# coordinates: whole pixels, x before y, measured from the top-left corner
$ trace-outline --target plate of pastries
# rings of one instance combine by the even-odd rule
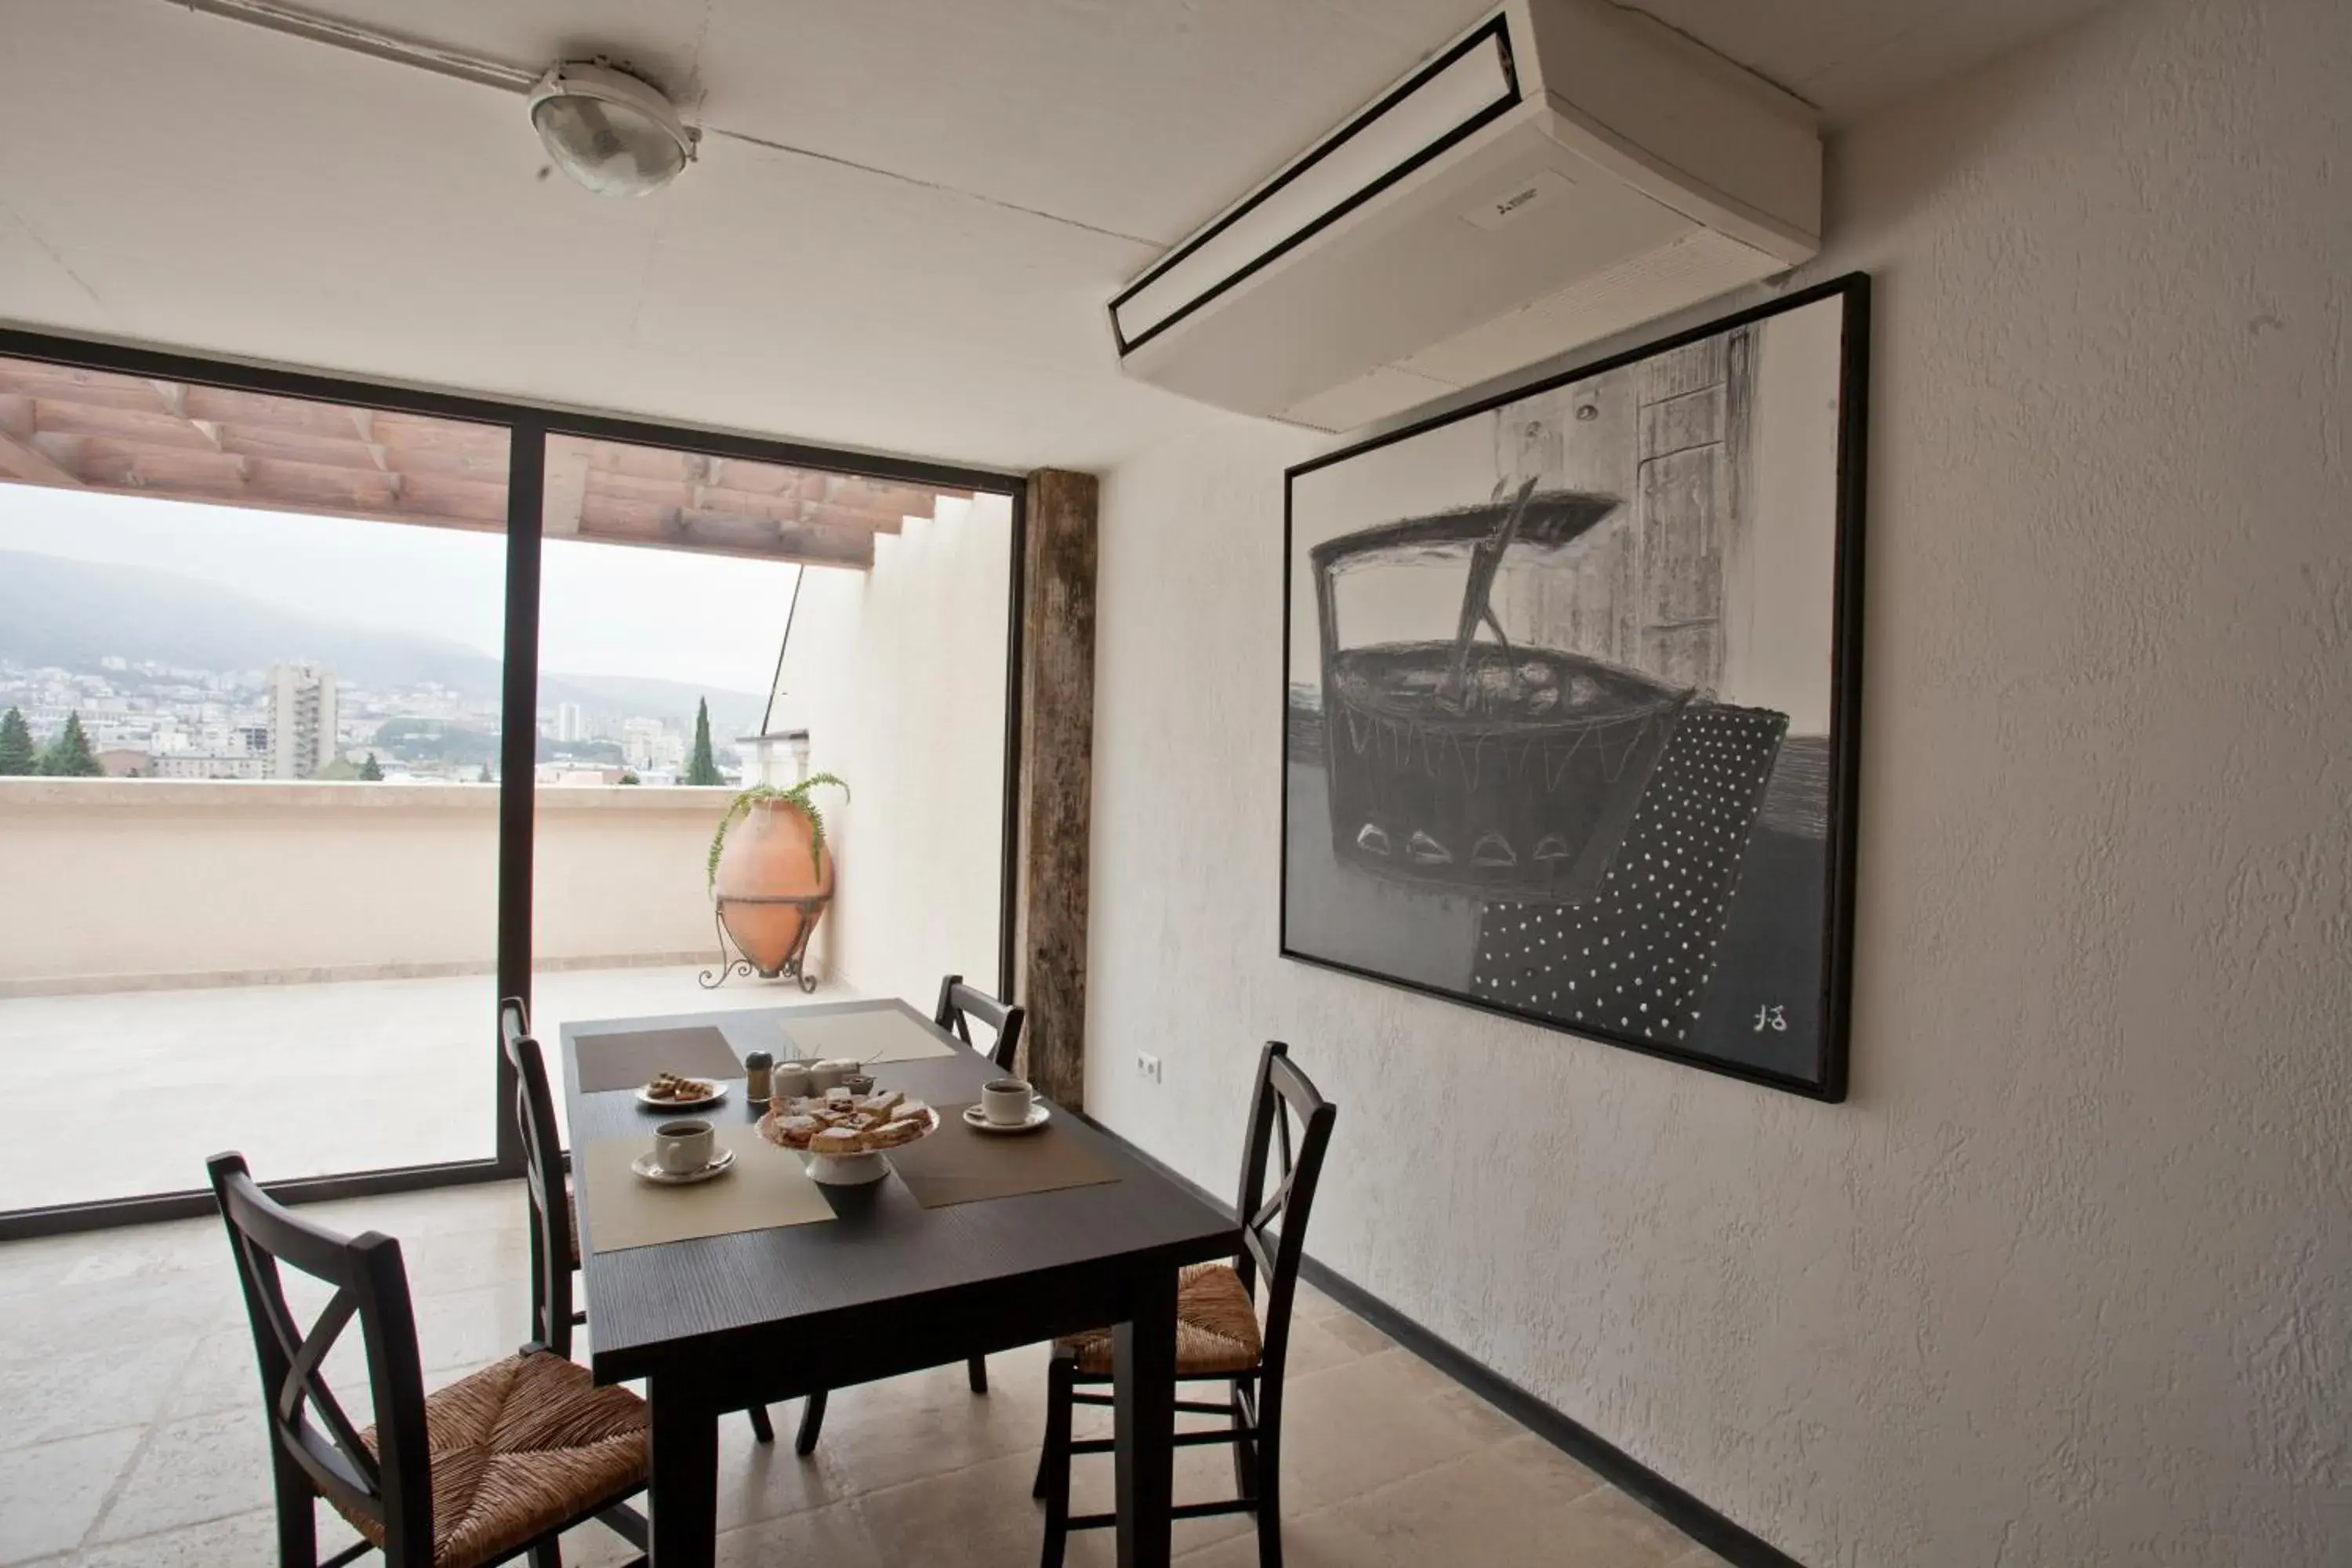
[[[882,1152],[911,1143],[938,1129],[938,1113],[923,1101],[911,1100],[897,1089],[877,1089],[863,1095],[838,1087],[821,1095],[775,1100],[758,1125],[763,1139],[781,1147],[822,1157],[845,1158]]]
[[[697,1079],[664,1070],[636,1091],[639,1104],[664,1110],[683,1110],[715,1105],[726,1098],[726,1085],[715,1080]]]

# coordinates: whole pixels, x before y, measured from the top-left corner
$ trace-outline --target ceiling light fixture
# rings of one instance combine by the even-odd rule
[[[668,184],[695,158],[698,132],[686,125],[663,92],[636,77],[602,62],[565,61],[551,66],[530,90],[528,101],[531,122],[557,166],[576,182],[603,195],[640,196]]]

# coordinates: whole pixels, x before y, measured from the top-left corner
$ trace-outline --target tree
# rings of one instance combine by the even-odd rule
[[[480,765],[478,777],[476,782],[483,784],[488,784],[496,782],[493,777],[490,766],[487,762]]]
[[[81,777],[103,776],[104,769],[93,752],[76,710],[69,713],[64,727],[41,755],[39,770],[44,775]]]
[[[0,775],[32,775],[39,771],[40,756],[27,724],[18,708],[12,706],[0,718]]]
[[[684,783],[689,785],[718,785],[727,783],[715,761],[710,732],[707,700],[698,700],[693,748]]]
[[[622,785],[641,785],[642,780],[634,769],[625,769],[616,782]]]
[[[359,773],[359,778],[365,782],[383,782],[384,775],[375,753],[372,752],[367,754]]]

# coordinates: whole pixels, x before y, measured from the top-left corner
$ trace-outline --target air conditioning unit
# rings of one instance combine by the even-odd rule
[[[1818,251],[1822,145],[1810,110],[1801,102],[1640,14],[1591,0],[1511,0],[1171,251],[1118,295],[1109,310],[1123,371],[1209,404],[1330,431],[1357,427],[1787,269]]]

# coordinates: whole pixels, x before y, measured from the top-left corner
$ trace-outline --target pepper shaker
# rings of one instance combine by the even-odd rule
[[[764,1103],[771,1099],[772,1058],[765,1050],[754,1050],[747,1055],[745,1061],[747,1076],[746,1099],[754,1103]]]

